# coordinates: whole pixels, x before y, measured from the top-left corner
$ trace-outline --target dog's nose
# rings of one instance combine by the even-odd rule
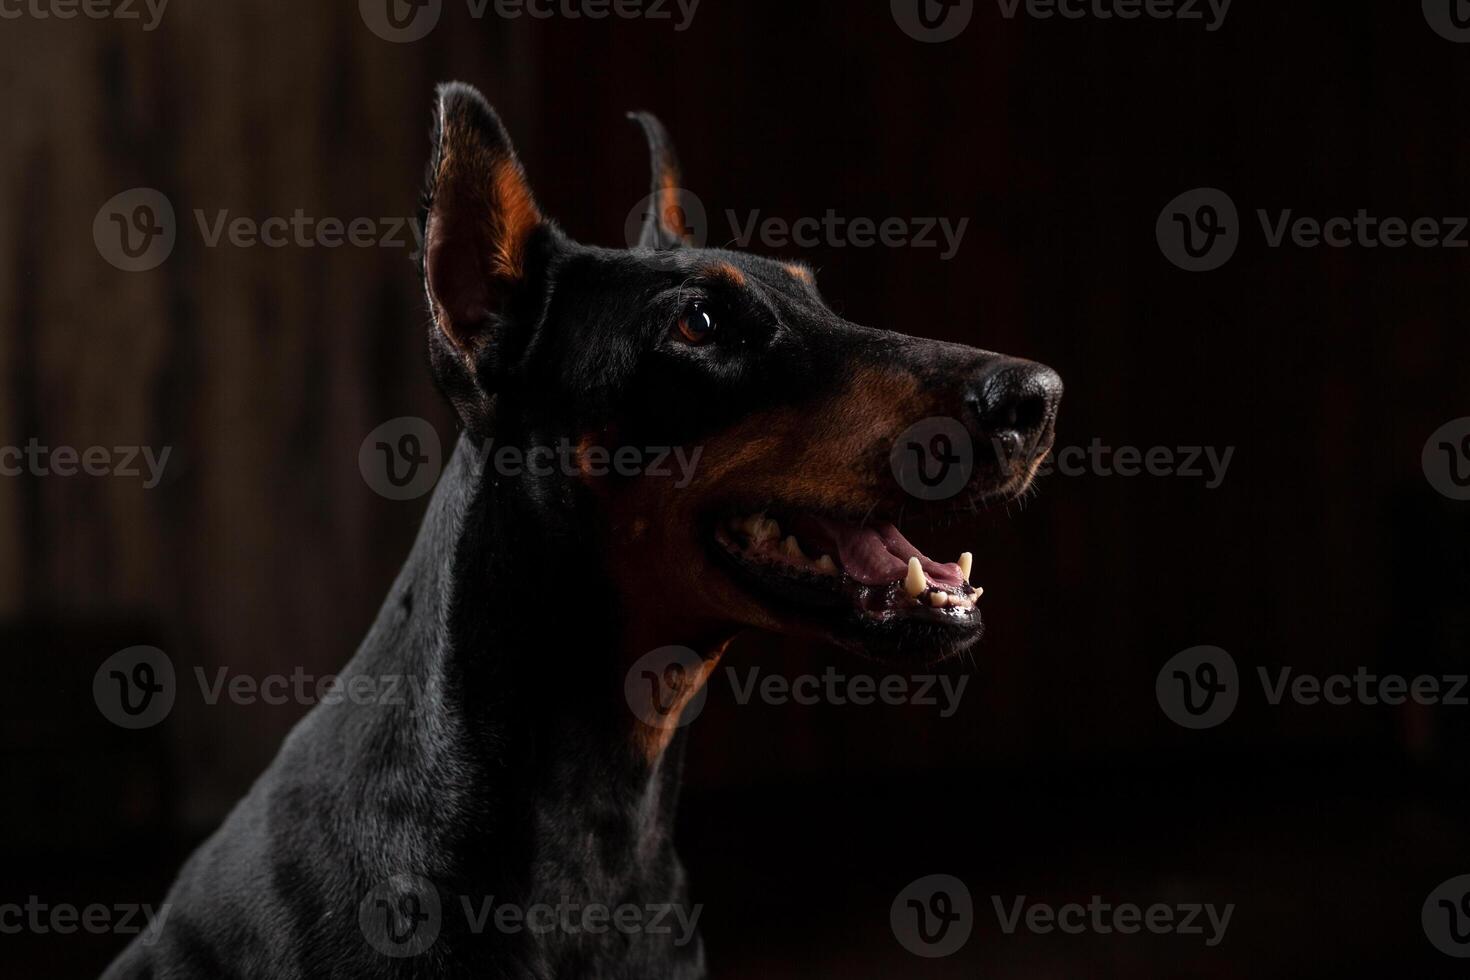
[[[1014,459],[1019,454],[1028,459],[1048,448],[1052,439],[1057,411],[1063,392],[1063,382],[1058,373],[1043,364],[1011,358],[1001,358],[988,366],[970,385],[965,397],[965,404],[981,434],[992,441],[1003,458]]]

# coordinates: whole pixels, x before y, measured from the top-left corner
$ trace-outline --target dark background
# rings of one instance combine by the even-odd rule
[[[1186,478],[1050,477],[1028,503],[919,540],[940,557],[974,549],[989,627],[958,714],[917,706],[739,706],[722,679],[693,730],[682,838],[716,977],[1449,977],[1463,968],[1428,945],[1418,917],[1431,888],[1469,870],[1466,708],[1267,706],[1254,671],[1449,673],[1467,670],[1470,507],[1435,493],[1419,466],[1428,434],[1469,411],[1466,251],[1266,248],[1254,211],[1416,218],[1470,214],[1470,51],[1431,32],[1417,4],[1237,3],[1217,33],[1198,22],[1008,20],[987,0],[957,41],[920,45],[898,28],[885,1],[810,3],[704,0],[687,32],[666,21],[472,20],[455,0],[428,39],[392,45],[367,30],[353,1],[177,3],[150,34],[135,22],[6,20],[0,30],[0,444],[173,446],[167,479],[154,491],[122,478],[0,478],[0,637],[6,662],[0,901],[158,902],[181,858],[253,781],[305,706],[208,706],[186,695],[160,727],[132,734],[106,724],[91,700],[91,675],[110,652],[146,642],[166,649],[181,672],[330,673],[349,659],[412,540],[424,504],[377,497],[358,474],[357,449],[370,429],[398,415],[429,417],[449,441],[453,422],[426,379],[420,285],[405,248],[206,248],[192,214],[406,217],[416,211],[434,83],[458,77],[482,88],[506,118],[544,209],[582,240],[622,245],[624,218],[647,188],[644,149],[624,111],[654,109],[676,136],[690,186],[725,228],[725,215],[971,218],[953,262],[931,249],[764,249],[817,266],[824,293],[852,320],[1043,359],[1067,379],[1061,445],[1236,447],[1219,489]],[[1222,946],[1182,937],[1004,936],[988,896],[1083,902],[1096,893],[1113,901],[1236,903]],[[888,927],[889,903],[910,880],[937,872],[962,877],[977,898],[977,935],[952,959],[923,961],[902,950]],[[1199,643],[1227,648],[1249,680],[1235,717],[1209,732],[1176,728],[1155,702],[1154,678],[1167,658]],[[1241,250],[1220,272],[1189,275],[1164,260],[1153,227],[1167,201],[1199,185],[1227,190],[1245,222]],[[102,202],[138,185],[163,190],[180,215],[178,248],[160,269],[130,275],[101,260],[90,231]],[[0,936],[7,976],[88,976],[102,968],[122,938]],[[837,654],[751,636],[728,663],[783,673],[868,669]]]

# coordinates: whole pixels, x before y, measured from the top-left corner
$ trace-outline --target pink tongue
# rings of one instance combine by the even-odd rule
[[[841,563],[846,572],[865,585],[887,584],[905,577],[909,557],[917,557],[931,586],[959,587],[965,581],[958,565],[954,563],[936,563],[924,555],[891,524],[881,524],[874,527],[861,527],[840,523],[819,516],[803,517],[794,531],[801,538],[827,539],[821,543],[834,545]]]

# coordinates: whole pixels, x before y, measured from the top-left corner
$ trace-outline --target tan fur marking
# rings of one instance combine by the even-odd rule
[[[492,173],[498,226],[492,239],[495,244],[494,260],[497,273],[509,279],[520,279],[524,273],[524,253],[526,243],[534,229],[541,223],[542,217],[534,202],[528,184],[520,167],[514,160],[502,159],[495,164]]]
[[[659,222],[667,233],[687,243],[689,239],[687,216],[681,200],[677,169],[673,166],[671,161],[666,159],[661,162],[661,170],[658,214]]]
[[[743,287],[746,283],[746,278],[742,271],[732,264],[724,261],[704,269],[705,275],[712,279],[720,279],[738,287]]]
[[[693,675],[678,693],[678,700],[660,724],[650,724],[641,718],[635,721],[633,737],[635,748],[646,761],[653,764],[666,751],[679,727],[679,721],[689,703],[708,682],[728,647],[731,641],[727,639],[703,659],[697,674]]]
[[[814,275],[810,268],[804,265],[797,263],[788,263],[784,267],[789,274],[801,281],[810,285],[814,283]]]

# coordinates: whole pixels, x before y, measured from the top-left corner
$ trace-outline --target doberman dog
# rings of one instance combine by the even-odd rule
[[[702,978],[704,949],[692,929],[654,928],[653,918],[692,925],[686,880],[671,839],[686,730],[669,722],[695,696],[736,632],[754,627],[836,644],[903,670],[963,652],[981,631],[970,559],[931,561],[891,523],[903,513],[944,513],[1021,494],[1051,447],[1062,382],[1053,370],[1028,361],[853,325],[830,311],[807,267],[686,243],[676,155],[660,123],[638,114],[654,159],[653,204],[637,248],[613,250],[576,244],[541,214],[499,117],[471,86],[440,87],[423,217],[431,367],[463,426],[410,556],[343,679],[406,676],[416,696],[407,704],[318,704],[293,731],[269,768],[211,838],[188,859],[166,900],[166,923],[125,950],[105,978]],[[947,418],[973,446],[965,490],[946,503],[926,503],[901,486],[892,446],[915,422]],[[620,448],[698,446],[700,462],[687,482],[607,470]],[[666,647],[696,654],[660,676],[669,685],[657,718],[627,695],[630,666]],[[526,454],[565,442],[572,465],[497,469],[489,444]]]

